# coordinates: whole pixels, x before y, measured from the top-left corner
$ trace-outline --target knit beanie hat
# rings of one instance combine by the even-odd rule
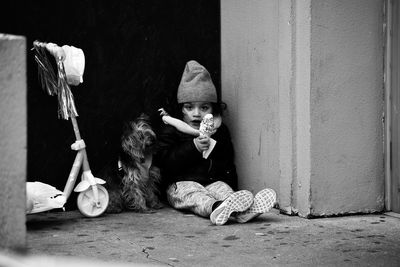
[[[193,102],[201,101],[208,102],[217,103],[217,96],[216,89],[211,79],[209,72],[201,65],[197,61],[191,60],[186,64],[179,87],[178,86],[177,99],[178,103]]]

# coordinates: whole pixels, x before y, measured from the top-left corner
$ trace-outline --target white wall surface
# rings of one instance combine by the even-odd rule
[[[287,213],[297,213],[302,217],[383,210],[383,184],[384,180],[382,115],[383,111],[383,0],[358,0],[338,1],[300,0],[260,1],[221,0],[221,50],[222,98],[228,105],[227,121],[231,130],[235,147],[240,186],[255,191],[267,186],[275,189],[278,193],[280,208]]]
[[[222,90],[222,100],[228,104],[227,120],[233,139],[236,155],[236,161],[238,165],[239,187],[257,191],[265,187],[271,187],[279,190],[278,141],[278,47],[278,15],[277,10],[279,1],[255,1],[221,0],[221,51],[222,55],[221,68]]]
[[[312,214],[321,215],[334,213],[379,211],[383,209],[384,201],[383,130],[382,117],[384,109],[383,66],[383,46],[384,42],[383,27],[383,0],[374,0],[321,1],[312,0],[311,57],[311,196]]]

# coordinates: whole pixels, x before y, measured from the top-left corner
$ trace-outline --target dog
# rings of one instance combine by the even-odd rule
[[[153,156],[155,151],[156,135],[151,127],[148,115],[142,114],[137,118],[125,124],[123,132],[120,141],[118,165],[118,171],[110,179],[106,179],[108,184],[107,189],[109,192],[110,201],[107,209],[107,213],[118,213],[124,210],[130,210],[138,212],[150,212],[163,207],[159,198],[160,169],[152,164]]]

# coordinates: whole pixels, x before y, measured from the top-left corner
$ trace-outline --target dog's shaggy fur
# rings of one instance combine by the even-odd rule
[[[110,179],[106,179],[109,184],[107,187],[110,197],[110,202],[107,211],[111,213],[120,212],[126,209],[141,212],[151,212],[155,209],[163,207],[158,196],[158,185],[160,181],[160,172],[158,168],[152,165],[152,158],[154,151],[156,136],[150,125],[148,117],[143,114],[135,120],[128,122],[125,126],[123,133],[121,137],[119,159],[118,163],[119,169],[117,176]]]

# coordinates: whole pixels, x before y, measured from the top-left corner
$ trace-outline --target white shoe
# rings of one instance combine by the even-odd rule
[[[249,221],[259,216],[263,213],[267,212],[272,209],[276,202],[276,194],[274,190],[266,188],[262,190],[255,195],[253,203],[247,211],[237,213],[235,218],[237,222],[242,223],[248,222]]]
[[[225,224],[228,220],[232,212],[242,212],[248,209],[252,205],[253,201],[253,196],[251,192],[247,190],[242,190],[233,193],[218,206],[210,215],[210,219],[212,223],[217,225],[221,225]]]

